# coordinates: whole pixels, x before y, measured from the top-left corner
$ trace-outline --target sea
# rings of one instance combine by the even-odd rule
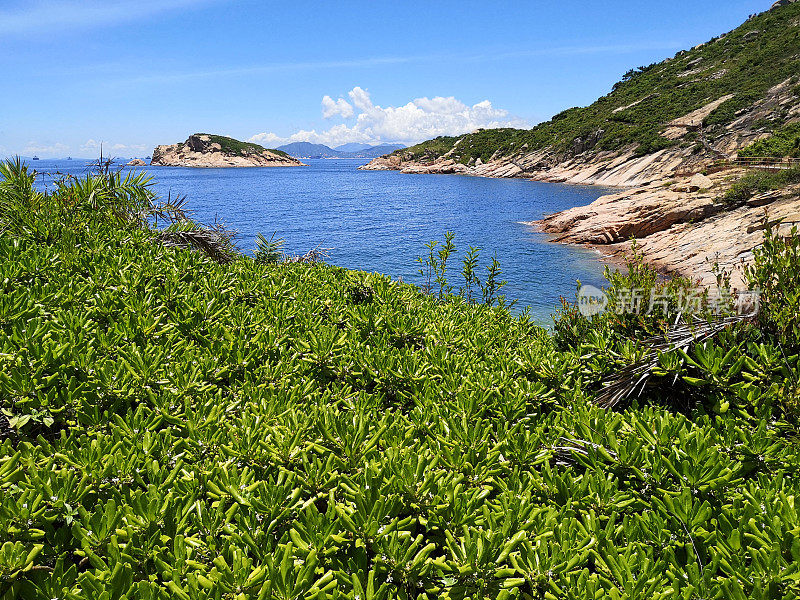
[[[203,223],[221,221],[238,232],[237,243],[244,254],[255,251],[257,234],[283,239],[285,252],[301,255],[314,248],[329,248],[329,263],[352,269],[374,272],[417,285],[424,283],[417,258],[427,256],[426,242],[444,240],[445,233],[452,230],[457,249],[448,274],[449,283],[457,288],[462,280],[460,260],[470,246],[480,249],[481,280],[492,257],[497,256],[506,285],[502,291],[516,314],[526,311],[544,326],[551,326],[562,296],[574,301],[578,281],[599,287],[605,283],[603,257],[595,250],[550,242],[552,237],[525,223],[574,206],[586,205],[615,189],[536,182],[523,179],[494,179],[455,175],[413,175],[390,171],[362,171],[357,168],[367,160],[305,159],[306,167],[196,169],[175,167],[135,167],[151,176],[159,196],[185,196],[193,218]],[[81,175],[89,171],[90,160],[41,160],[27,162],[39,172]]]

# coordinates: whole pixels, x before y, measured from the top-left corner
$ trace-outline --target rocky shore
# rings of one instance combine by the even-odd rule
[[[183,144],[159,145],[153,150],[151,165],[209,168],[242,167],[273,167],[304,166],[302,162],[279,151],[266,149],[258,145],[206,134],[193,134]]]
[[[773,223],[784,222],[779,226],[786,234],[792,225],[800,222],[800,186],[791,186],[782,190],[755,195],[742,206],[732,207],[722,199],[732,182],[743,174],[743,170],[726,170],[707,177],[702,175],[674,180],[664,180],[602,197],[587,206],[573,208],[529,223],[539,230],[553,235],[552,242],[586,245],[601,248],[603,253],[614,255],[629,252],[633,237],[647,261],[662,272],[684,275],[706,286],[716,285],[715,265],[732,274],[732,285],[742,288],[744,280],[744,266],[752,261],[754,248],[761,244],[766,220]]]

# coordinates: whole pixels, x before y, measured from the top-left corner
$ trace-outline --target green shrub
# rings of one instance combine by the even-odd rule
[[[796,122],[788,125],[775,132],[771,137],[754,142],[739,152],[739,157],[773,157],[782,158],[787,157],[800,158],[800,123]]]
[[[422,291],[436,297],[440,303],[460,299],[471,305],[478,301],[478,293],[484,305],[492,306],[497,302],[501,307],[505,306],[505,297],[498,292],[508,283],[501,279],[502,270],[495,254],[486,269],[486,279],[482,282],[479,276],[479,267],[480,249],[470,246],[463,259],[461,273],[464,283],[460,286],[457,296],[453,295],[454,287],[448,283],[448,260],[456,250],[453,233],[448,231],[443,244],[434,240],[425,245],[428,250],[428,257],[417,257],[417,261],[422,267],[417,271],[423,280]],[[434,284],[439,287],[436,291]]]
[[[762,328],[770,332],[778,342],[786,346],[789,353],[797,352],[800,348],[800,284],[800,239],[795,225],[787,237],[782,237],[779,233],[779,225],[776,229],[768,222],[763,244],[754,250],[754,261],[746,273],[750,287],[760,291],[760,310],[759,317]]]
[[[94,225],[101,223],[110,224],[143,225],[146,214],[152,207],[155,196],[152,190],[152,181],[146,174],[129,171],[124,178],[120,172],[108,172],[96,175],[88,174],[82,177],[69,176],[57,180],[53,191],[39,191],[35,186],[36,172],[32,171],[19,158],[0,162],[0,233],[29,237],[39,242],[50,243],[61,237],[64,233],[75,235]]]
[[[789,169],[766,171],[755,170],[747,174],[737,181],[727,190],[722,199],[728,204],[737,205],[744,203],[756,194],[781,189],[789,185],[800,182],[800,165]]]
[[[265,238],[262,234],[258,233],[256,243],[256,249],[254,256],[257,263],[272,264],[276,264],[284,259],[285,256],[282,250],[285,242],[282,238],[275,239],[276,232],[269,239]]]
[[[230,137],[208,134],[198,133],[199,136],[207,136],[211,138],[211,142],[219,144],[223,153],[237,155],[258,154],[266,150],[262,145],[250,142],[243,142]],[[275,149],[270,149],[269,151],[285,157],[289,157],[287,153],[283,151]]]
[[[574,343],[561,343],[526,317],[511,316],[508,310],[436,296],[387,278],[316,263],[261,261],[239,256],[223,264],[202,253],[164,244],[158,229],[120,217],[110,208],[98,216],[74,214],[80,244],[57,243],[37,233],[52,228],[46,221],[62,213],[31,209],[26,227],[5,227],[0,235],[0,599],[173,598],[321,599],[690,598],[695,597],[765,598],[798,596],[800,520],[794,498],[800,497],[796,425],[782,413],[796,403],[797,355],[784,356],[774,338],[784,329],[733,331],[690,349],[685,354],[666,353],[644,394],[623,411],[600,410],[593,402],[603,382],[638,360],[650,342],[639,337],[660,328],[659,320],[617,325],[613,315],[591,321]],[[0,184],[0,208],[30,196],[22,169],[5,174]],[[765,251],[756,270],[791,285],[783,246]],[[636,262],[613,285],[660,285],[663,283]],[[67,181],[60,197],[82,204],[84,184]],[[770,312],[769,322],[789,323],[791,312]],[[684,415],[672,408],[694,401]]]

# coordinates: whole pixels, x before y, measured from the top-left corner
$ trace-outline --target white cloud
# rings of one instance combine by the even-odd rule
[[[89,139],[79,147],[82,152],[86,152],[99,154],[102,146],[103,152],[107,155],[110,153],[121,153],[123,152],[133,154],[143,153],[147,150],[146,146],[138,144],[133,144],[111,143],[98,141],[93,139]]]
[[[346,101],[342,97],[335,101],[330,96],[326,95],[322,98],[323,117],[327,119],[338,115],[344,118],[351,118],[354,114],[353,107]]]
[[[315,130],[299,131],[287,137],[282,137],[272,133],[261,133],[251,137],[250,141],[275,146],[294,141],[306,141],[334,146],[350,142],[373,143],[402,142],[411,144],[443,135],[458,135],[482,128],[514,127],[527,128],[529,124],[510,115],[506,110],[495,108],[488,99],[470,106],[452,97],[418,98],[400,107],[383,107],[373,104],[369,92],[356,86],[348,94],[353,106],[358,110],[355,123],[351,126],[341,123],[319,133]],[[354,115],[341,110],[339,102],[334,102],[330,96],[324,96],[323,101],[323,116],[329,118],[338,115],[348,118]],[[338,99],[344,104],[353,109],[345,100]]]
[[[247,140],[247,141],[259,144],[266,147],[273,147],[287,143],[289,142],[288,138],[282,137],[274,133],[268,133],[264,132],[253,136]]]
[[[106,25],[113,25],[133,20],[141,20],[172,9],[189,8],[205,3],[210,0],[140,0],[133,8],[130,2],[123,0],[27,0],[23,2],[18,2],[16,8],[8,8],[0,9],[0,33],[12,35],[16,34],[39,33],[45,30],[56,29],[60,31],[71,28],[88,28]]]
[[[373,105],[368,92],[357,85],[348,94],[355,106],[359,109],[363,111],[369,110],[373,108]]]
[[[32,141],[27,144],[22,153],[24,155],[40,155],[50,157],[57,157],[68,153],[69,147],[62,143],[54,143],[50,144],[46,143],[42,144],[34,141]]]

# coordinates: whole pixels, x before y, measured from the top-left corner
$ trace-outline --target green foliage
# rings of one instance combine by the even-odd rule
[[[282,250],[285,242],[282,238],[275,239],[276,232],[268,239],[259,232],[256,241],[256,249],[254,257],[257,263],[268,264],[275,264],[282,261],[285,255]]]
[[[733,205],[742,204],[757,194],[780,189],[793,184],[800,182],[800,165],[791,168],[780,170],[771,170],[767,171],[757,170],[750,172],[737,181],[728,189],[723,197],[723,201]]]
[[[447,153],[455,160],[464,163],[480,158],[485,162],[496,153],[500,156],[511,156],[519,152],[549,148],[564,157],[587,150],[616,150],[635,145],[637,154],[645,155],[676,144],[660,135],[667,123],[706,105],[711,101],[730,94],[735,96],[721,105],[704,121],[705,134],[712,138],[735,120],[738,111],[765,97],[769,89],[800,71],[800,57],[798,53],[797,20],[800,15],[800,6],[796,3],[760,14],[733,31],[688,51],[682,51],[666,61],[629,71],[610,93],[587,107],[569,109],[529,130],[511,129],[484,130],[458,137],[438,138],[397,152],[420,160],[433,159]]]
[[[763,247],[756,250],[754,263],[746,272],[751,290],[760,290],[761,299],[753,302],[759,310],[755,324],[744,320],[724,331],[718,338],[695,345],[688,351],[664,351],[644,373],[648,379],[641,398],[687,412],[726,414],[734,410],[762,418],[775,412],[794,423],[800,416],[800,405],[793,395],[798,388],[800,359],[796,318],[799,301],[795,283],[800,272],[798,261],[800,240],[794,231],[784,239],[768,226]],[[711,296],[708,290],[698,290],[686,279],[663,279],[646,263],[634,244],[624,272],[607,271],[609,310],[590,319],[580,313],[578,305],[562,300],[562,309],[556,317],[554,339],[557,347],[566,352],[579,346],[584,353],[584,358],[594,374],[588,375],[586,383],[602,389],[600,373],[619,372],[641,360],[649,345],[669,341],[674,324],[683,323],[691,330],[735,312],[735,298],[729,295]],[[729,290],[727,278],[723,272],[718,277],[721,293]]]
[[[608,336],[629,340],[645,339],[664,334],[680,314],[680,303],[691,292],[696,291],[691,281],[681,277],[665,278],[646,263],[635,239],[624,259],[624,269],[620,270],[606,266],[605,277],[609,284],[606,294],[608,299],[608,308],[603,314],[588,319],[578,310],[578,306],[562,298],[562,308],[555,317],[554,338],[560,348],[568,349],[584,343],[591,331],[601,331]],[[699,298],[701,305],[707,301],[706,295],[700,294]]]
[[[794,122],[780,129],[768,138],[754,142],[739,152],[739,157],[776,157],[781,158],[785,157],[800,158],[800,122]]]
[[[70,242],[93,226],[103,223],[140,224],[153,203],[155,196],[152,190],[152,180],[143,173],[128,172],[124,178],[120,172],[106,172],[101,175],[88,174],[82,177],[67,176],[57,181],[53,191],[40,191],[35,188],[36,173],[23,164],[20,158],[6,160],[0,164],[0,233],[28,237],[42,243],[51,243],[65,235],[70,235]]]
[[[761,296],[760,318],[762,327],[770,331],[781,343],[789,348],[789,352],[796,352],[800,347],[800,324],[798,318],[800,308],[800,238],[795,225],[787,237],[782,237],[779,233],[780,225],[776,229],[768,222],[763,244],[754,250],[754,262],[747,271],[748,280],[752,288],[760,290]]]
[[[422,291],[428,294],[434,295],[434,283],[438,285],[437,300],[443,302],[460,299],[469,304],[477,303],[477,293],[479,292],[484,304],[491,307],[497,302],[501,307],[505,305],[505,297],[498,293],[508,282],[501,280],[502,270],[496,256],[493,256],[491,263],[486,266],[487,274],[486,280],[482,283],[478,275],[479,269],[480,249],[470,246],[462,261],[461,273],[464,283],[460,288],[457,296],[452,296],[453,286],[448,283],[447,274],[449,257],[456,251],[453,233],[448,231],[445,235],[445,241],[440,247],[440,242],[434,240],[426,244],[428,251],[428,257],[417,257],[417,261],[422,267],[417,271],[424,280]]]
[[[250,142],[243,142],[230,137],[208,134],[198,133],[199,136],[207,136],[211,138],[211,143],[216,143],[220,145],[223,153],[233,155],[240,155],[259,154],[268,149],[258,144]],[[286,157],[288,157],[287,153],[283,151],[275,149],[269,149],[270,152]]]
[[[737,331],[680,356],[665,355],[657,384],[633,407],[621,412],[601,410],[591,402],[599,383],[639,353],[636,329],[617,328],[611,316],[592,321],[575,344],[559,347],[545,330],[500,308],[434,296],[381,276],[312,263],[270,263],[240,256],[223,265],[200,253],[160,244],[157,230],[124,219],[76,217],[83,233],[79,244],[52,243],[37,234],[51,214],[37,210],[28,228],[6,228],[0,238],[0,522],[0,599],[332,599],[601,598],[796,598],[800,593],[800,526],[797,446],[783,412],[791,408],[798,355],[778,352],[769,328]],[[684,415],[671,409],[668,394],[687,396],[700,399],[699,408]],[[25,178],[0,184],[0,208],[15,201]],[[783,247],[774,246],[759,269],[784,268]],[[650,273],[634,268],[635,282],[657,285]],[[431,256],[441,265],[441,247],[431,245]],[[497,281],[499,266],[491,264],[487,279]]]

